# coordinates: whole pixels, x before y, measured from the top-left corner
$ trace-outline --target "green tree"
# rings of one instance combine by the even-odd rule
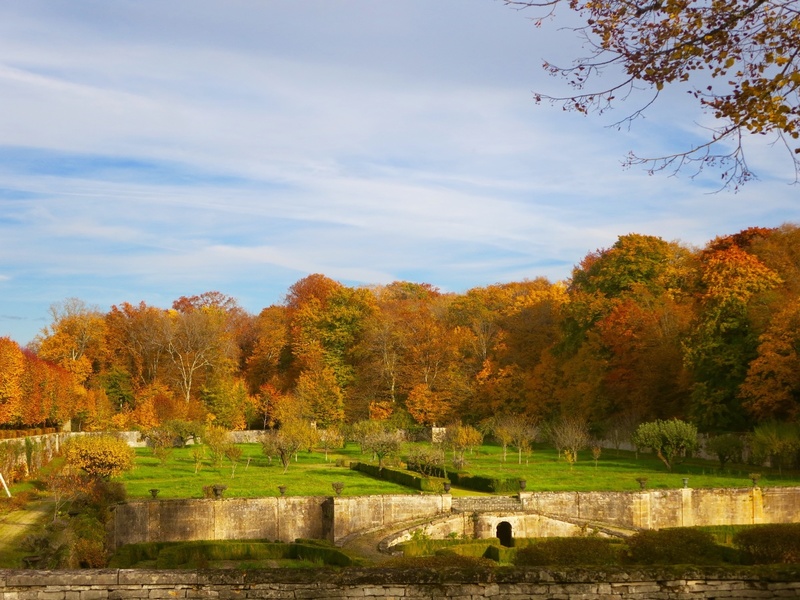
[[[717,456],[720,463],[720,467],[723,469],[728,462],[741,462],[744,444],[740,435],[730,433],[710,437],[706,442],[705,447],[706,451]]]
[[[698,446],[697,429],[694,425],[677,419],[659,420],[640,424],[633,435],[632,442],[638,449],[651,449],[666,466],[668,470],[672,471],[672,463],[675,456],[696,450]]]
[[[800,447],[800,431],[795,423],[775,421],[767,421],[756,426],[750,436],[751,449],[755,458],[761,461],[768,460],[773,468],[778,468],[780,472],[796,455]]]

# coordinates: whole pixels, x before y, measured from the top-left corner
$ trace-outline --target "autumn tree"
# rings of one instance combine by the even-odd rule
[[[484,428],[500,443],[503,449],[503,461],[506,461],[508,445],[516,448],[518,452],[518,463],[522,463],[522,453],[528,450],[538,435],[539,429],[534,419],[527,415],[514,413],[502,413],[486,420],[483,424]]]
[[[286,306],[271,306],[262,310],[254,320],[254,341],[252,349],[246,360],[245,371],[246,377],[252,393],[266,385],[270,385],[273,389],[286,391],[281,382],[287,366],[290,350],[288,346],[288,323]]]
[[[253,398],[253,409],[255,413],[259,418],[262,429],[273,428],[277,424],[278,418],[278,406],[283,400],[283,396],[272,384],[266,383],[259,388],[258,392]]]
[[[52,322],[49,326],[44,328],[36,340],[39,357],[61,366],[74,375],[77,383],[84,383],[94,373],[98,371],[105,355],[105,318],[98,308],[89,306],[82,299],[70,298],[62,302],[54,304],[50,307]]]
[[[760,336],[756,358],[750,363],[746,378],[738,390],[747,412],[762,421],[771,420],[789,420],[796,421],[800,413],[800,299],[794,299],[779,314],[774,317],[767,330]]]
[[[25,357],[18,344],[7,337],[1,337],[0,342],[0,424],[10,423],[20,416],[22,408],[22,399],[23,391],[22,384],[25,365]]]
[[[198,379],[202,380],[207,375],[221,376],[235,367],[236,349],[231,333],[227,328],[226,315],[220,308],[213,306],[205,306],[186,312],[171,311],[170,315],[171,325],[166,347],[167,354],[171,362],[175,382],[185,402],[189,403],[196,391]]]
[[[165,366],[169,363],[167,348],[171,333],[172,322],[167,311],[140,302],[137,306],[126,302],[114,306],[106,316],[107,345],[111,354],[111,361],[121,374],[127,374],[136,389],[152,384],[165,374]]]
[[[310,417],[320,426],[324,428],[341,423],[344,418],[344,397],[333,368],[326,366],[320,362],[314,368],[304,371],[300,376],[298,380],[295,393],[306,408]]]
[[[211,385],[205,387],[201,390],[200,395],[204,405],[213,413],[216,423],[230,430],[244,430],[247,426],[248,420],[254,411],[254,405],[243,380],[231,377],[216,378]]]
[[[452,401],[442,392],[433,391],[426,383],[420,383],[413,387],[410,391],[406,400],[406,404],[408,412],[416,422],[422,425],[429,425],[434,426],[438,423],[440,424],[448,418],[452,410]]]
[[[780,277],[746,249],[736,244],[730,245],[725,241],[714,240],[701,255],[700,277],[701,305],[692,333],[684,344],[686,364],[693,372],[692,408],[695,421],[702,430],[743,429],[745,420],[738,389],[746,377],[749,363],[756,357],[759,331],[753,325],[752,310],[762,296],[779,285]]]
[[[453,456],[453,463],[457,468],[461,468],[466,464],[465,455],[466,451],[474,449],[476,446],[480,446],[483,440],[483,435],[479,430],[471,426],[458,423],[447,427],[444,444],[451,449]]]
[[[281,461],[284,473],[286,473],[291,462],[292,457],[296,455],[299,450],[312,444],[315,437],[315,432],[308,422],[300,418],[292,418],[284,421],[279,429],[264,432],[262,440],[262,450],[267,456],[278,455]]]
[[[80,469],[93,477],[106,480],[132,468],[135,455],[134,450],[128,446],[124,440],[110,435],[86,435],[70,439],[65,448],[65,455],[66,463],[71,467]]]
[[[651,170],[679,170],[689,164],[694,170],[709,166],[721,167],[723,183],[738,186],[753,177],[745,159],[744,142],[747,134],[769,134],[785,146],[796,173],[800,165],[797,156],[800,133],[800,106],[798,94],[800,58],[795,50],[800,44],[800,18],[793,3],[776,0],[727,0],[711,3],[694,0],[683,2],[658,2],[633,4],[623,0],[573,1],[567,5],[586,23],[576,28],[589,51],[587,56],[576,58],[571,65],[543,64],[546,72],[565,78],[574,91],[562,97],[536,94],[537,101],[548,101],[582,113],[603,112],[625,99],[640,102],[623,121],[632,121],[641,116],[657,99],[666,85],[687,88],[700,107],[715,119],[707,140],[691,146],[675,154],[654,158],[629,157],[628,164],[648,164]],[[550,15],[564,1],[558,0],[506,0],[506,4],[518,7],[537,7]],[[610,74],[612,82],[596,84],[596,80]]]

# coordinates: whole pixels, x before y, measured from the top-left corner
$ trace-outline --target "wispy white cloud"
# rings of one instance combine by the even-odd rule
[[[752,225],[776,225],[793,217],[795,190],[784,185],[785,173],[772,165],[773,148],[755,145],[754,164],[763,169],[764,180],[735,194],[706,195],[716,184],[712,177],[651,177],[639,170],[622,170],[619,163],[631,147],[645,154],[674,148],[699,135],[698,116],[682,91],[673,91],[630,130],[606,127],[626,114],[624,108],[595,120],[533,103],[531,89],[558,89],[540,70],[541,58],[567,62],[577,42],[554,25],[535,29],[527,14],[484,0],[384,3],[366,1],[282,3],[239,0],[222,5],[204,0],[122,3],[81,0],[65,5],[31,0],[0,5],[0,272],[0,312],[21,318],[2,322],[0,330],[27,342],[41,325],[48,304],[73,295],[99,305],[141,300],[165,306],[178,296],[216,288],[238,297],[249,311],[280,300],[290,284],[311,272],[321,272],[351,284],[383,283],[400,278],[427,281],[448,291],[541,275],[559,280],[590,250],[611,245],[618,235],[636,231],[695,244]]]

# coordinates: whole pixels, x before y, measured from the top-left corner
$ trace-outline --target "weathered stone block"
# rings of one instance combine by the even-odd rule
[[[108,589],[90,589],[86,590],[81,590],[79,594],[80,600],[103,600],[109,598],[109,593]]]

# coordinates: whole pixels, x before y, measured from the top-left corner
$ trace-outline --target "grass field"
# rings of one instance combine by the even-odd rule
[[[410,489],[399,485],[370,478],[343,466],[336,466],[335,456],[330,455],[328,462],[322,453],[299,452],[296,462],[292,461],[286,473],[278,460],[274,459],[271,465],[258,444],[241,444],[242,457],[234,473],[231,462],[224,459],[218,468],[205,461],[197,474],[190,448],[176,449],[163,466],[152,454],[151,449],[137,448],[136,468],[116,479],[126,485],[129,498],[150,497],[150,489],[159,489],[158,498],[202,498],[204,485],[227,485],[224,495],[228,497],[266,497],[280,495],[279,486],[286,485],[286,494],[298,496],[328,496],[334,493],[332,485],[335,481],[344,483],[343,495],[396,494],[413,493]],[[353,446],[348,458],[356,459],[358,450]]]
[[[190,448],[176,449],[163,466],[146,447],[137,449],[136,468],[117,479],[125,484],[130,498],[150,497],[150,489],[159,489],[158,498],[203,498],[203,487],[216,484],[227,486],[225,497],[258,497],[279,495],[278,486],[285,485],[287,495],[333,495],[332,482],[344,482],[343,495],[419,493],[399,485],[374,479],[337,464],[337,459],[370,461],[369,454],[360,455],[358,446],[353,444],[329,454],[327,462],[322,452],[300,452],[284,474],[282,465],[275,458],[270,465],[259,444],[242,444],[242,457],[232,477],[232,463],[226,459],[216,468],[205,461],[197,474]],[[596,463],[588,450],[580,454],[578,462],[571,467],[551,447],[539,446],[524,456],[520,465],[516,453],[509,452],[504,462],[500,446],[484,445],[467,456],[466,470],[473,474],[492,477],[526,479],[528,491],[631,491],[639,489],[638,478],[647,478],[647,489],[667,489],[683,487],[683,479],[687,477],[689,486],[695,488],[728,487],[748,487],[752,485],[749,475],[756,467],[736,464],[721,471],[719,465],[710,461],[691,459],[675,464],[671,473],[655,456],[604,449]],[[795,472],[773,473],[769,469],[759,468],[761,486],[781,486],[800,485],[800,474]],[[453,488],[454,495],[475,495],[473,491]]]
[[[689,488],[717,488],[750,487],[752,483],[749,474],[757,470],[761,475],[760,486],[791,486],[800,485],[800,473],[794,472],[777,473],[769,469],[744,465],[727,465],[723,471],[716,462],[697,459],[687,459],[674,465],[671,473],[655,455],[603,449],[599,458],[595,463],[589,450],[580,452],[578,461],[571,467],[553,448],[542,445],[536,446],[532,452],[522,456],[522,464],[518,464],[518,454],[510,450],[504,463],[501,447],[486,444],[467,456],[466,470],[473,474],[492,477],[526,479],[528,491],[632,491],[640,488],[637,478],[647,478],[647,489],[670,489],[683,487],[683,479],[688,478]]]

